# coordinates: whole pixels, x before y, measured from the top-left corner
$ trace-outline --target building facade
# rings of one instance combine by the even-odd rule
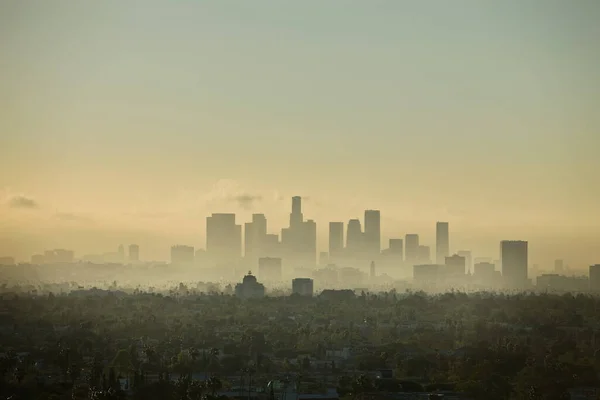
[[[505,285],[509,288],[518,289],[527,286],[528,282],[528,241],[510,241],[506,240],[501,242],[500,246],[501,266],[502,274]]]
[[[314,292],[314,283],[312,279],[308,278],[297,278],[292,280],[292,293],[303,296],[308,296],[312,297]]]
[[[448,222],[436,222],[436,261],[438,264],[442,264],[445,262],[445,258],[450,255],[449,246],[449,226]]]

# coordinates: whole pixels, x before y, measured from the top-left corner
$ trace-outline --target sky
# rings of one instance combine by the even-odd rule
[[[171,244],[205,245],[205,217],[214,212],[237,212],[239,224],[249,220],[252,212],[265,212],[272,234],[287,225],[292,195],[303,195],[305,217],[317,220],[319,249],[326,250],[327,222],[362,217],[364,209],[381,209],[383,239],[417,232],[433,250],[436,220],[450,221],[451,250],[473,249],[475,256],[497,257],[500,239],[521,239],[530,241],[530,262],[549,266],[555,257],[578,269],[600,261],[600,112],[600,1],[516,0],[297,1],[107,0],[102,2],[26,0],[0,1],[0,254],[23,260],[48,248],[72,248],[79,254],[113,251],[121,243],[139,243],[143,259],[167,259]]]

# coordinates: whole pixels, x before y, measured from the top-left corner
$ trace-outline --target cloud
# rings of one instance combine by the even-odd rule
[[[251,209],[254,205],[254,203],[262,200],[262,196],[257,195],[245,194],[240,194],[231,197],[230,200],[237,202],[237,204],[241,207],[245,209]]]
[[[34,209],[39,207],[39,204],[33,199],[24,195],[17,195],[10,197],[8,203],[11,208]]]
[[[237,181],[230,179],[219,179],[213,186],[210,191],[202,195],[198,196],[193,195],[193,193],[185,193],[185,198],[202,203],[209,208],[227,203],[234,203],[239,207],[248,210],[253,208],[257,202],[263,201],[266,197],[261,194],[253,193],[243,188]]]

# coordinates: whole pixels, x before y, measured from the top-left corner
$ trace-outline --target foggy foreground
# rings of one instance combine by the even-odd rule
[[[365,210],[364,231],[358,219],[349,220],[344,241],[344,224],[336,221],[329,224],[329,252],[316,253],[316,223],[303,217],[300,197],[293,197],[290,224],[280,235],[267,233],[265,216],[257,213],[245,226],[243,239],[234,214],[214,214],[207,218],[206,250],[183,245],[172,246],[170,263],[141,261],[139,245],[119,246],[116,252],[77,258],[72,250],[56,249],[32,256],[30,263],[16,264],[10,256],[0,260],[1,292],[0,327],[2,379],[0,395],[7,399],[310,399],[434,399],[596,399],[600,394],[600,296],[600,265],[589,266],[589,273],[578,275],[557,259],[551,274],[529,266],[527,240],[501,240],[499,260],[472,257],[471,251],[450,252],[448,222],[436,222],[435,256],[416,234],[390,239],[388,247],[381,252],[380,211]]]
[[[330,288],[319,288],[310,277],[265,286],[249,272],[240,280],[191,280],[193,273],[206,277],[210,270],[154,263],[134,265],[75,263],[59,265],[26,265],[2,267],[0,326],[1,399],[18,399],[395,399],[443,398],[468,399],[597,399],[600,389],[600,296],[532,287],[525,291],[493,292],[459,289],[443,293],[444,286],[435,287],[430,294],[418,290],[414,279],[382,284],[373,279],[339,282]]]

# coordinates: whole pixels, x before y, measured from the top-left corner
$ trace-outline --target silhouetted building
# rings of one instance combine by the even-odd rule
[[[294,227],[299,226],[302,224],[303,220],[302,208],[301,203],[301,197],[299,196],[295,196],[293,197],[292,198],[292,212],[290,215],[290,227]]]
[[[338,269],[338,279],[340,284],[344,287],[348,287],[353,286],[364,283],[368,279],[368,275],[364,273],[364,272],[357,268],[351,267],[342,267]]]
[[[252,222],[245,223],[244,241],[245,252],[244,254],[246,258],[251,259],[265,256],[264,249],[265,240],[267,233],[267,220],[264,214],[252,214]]]
[[[303,225],[304,239],[303,246],[302,246],[305,257],[307,261],[306,265],[310,266],[314,266],[316,261],[317,247],[317,229],[316,222],[310,218],[309,220],[305,221]]]
[[[485,281],[491,281],[495,276],[495,265],[490,262],[479,262],[474,265],[474,276],[478,279]]]
[[[312,275],[315,281],[320,286],[330,287],[338,284],[339,278],[338,269],[333,265],[328,265],[327,267],[319,269],[313,272]]]
[[[404,252],[403,243],[403,239],[389,239],[389,254],[400,259],[403,259]]]
[[[413,265],[413,280],[415,284],[422,285],[433,285],[437,283],[440,277],[440,270],[441,266],[437,264],[422,264],[418,265]]]
[[[419,254],[419,234],[407,234],[405,237],[405,258],[407,262],[417,263]]]
[[[591,265],[589,268],[589,278],[590,290],[593,292],[600,292],[600,264],[594,264],[596,265]]]
[[[282,279],[282,259],[275,257],[263,257],[258,260],[259,275],[262,281],[269,282],[280,282]]]
[[[419,263],[427,264],[431,262],[431,256],[430,247],[428,246],[423,245],[419,245],[418,250],[418,259]]]
[[[139,254],[139,246],[136,244],[132,244],[130,245],[129,246],[129,261],[132,262],[139,262],[140,259]]]
[[[370,265],[370,278],[373,279],[376,277],[376,266],[374,261],[372,261]]]
[[[241,236],[241,225],[236,225],[235,214],[229,213],[218,213],[206,218],[206,249],[207,255],[210,261],[218,265],[232,263],[240,259],[242,243]]]
[[[303,296],[308,296],[313,297],[314,285],[313,280],[309,278],[297,278],[292,280],[292,293],[297,294]]]
[[[353,255],[357,255],[362,251],[363,247],[363,237],[361,225],[359,219],[351,219],[348,223],[347,227],[346,242],[346,249],[349,254]]]
[[[583,292],[589,290],[589,279],[585,277],[566,276],[558,274],[543,274],[537,277],[536,284],[537,289],[541,291],[556,292]]]
[[[499,271],[497,271],[494,264],[490,262],[479,262],[474,264],[474,268],[473,277],[474,281],[478,284],[487,287],[497,287],[501,282],[501,275]]]
[[[321,292],[319,296],[321,298],[334,301],[345,301],[350,300],[355,298],[356,296],[353,290],[346,289],[340,290],[326,289]]]
[[[511,288],[522,288],[528,284],[528,241],[502,241],[500,245],[500,251],[502,271],[503,281]]]
[[[329,222],[329,252],[330,256],[334,259],[338,257],[343,252],[344,246],[344,231],[343,233],[344,226],[343,222]]]
[[[447,273],[452,276],[465,276],[465,266],[466,262],[464,257],[463,257],[456,254],[452,256],[445,257],[445,264]]]
[[[473,272],[472,255],[471,251],[466,250],[462,250],[455,253],[458,255],[465,258],[465,265],[467,273]]]
[[[244,299],[255,298],[259,298],[264,297],[265,293],[264,285],[260,284],[257,280],[252,274],[250,270],[247,275],[243,277],[243,282],[236,285],[235,289],[235,293],[237,297]]]
[[[444,263],[447,256],[449,256],[449,226],[448,222],[436,222],[436,263],[440,264]]]
[[[53,250],[48,250],[44,252],[43,263],[48,264],[57,264],[72,263],[74,260],[74,252],[69,250],[61,249],[55,249]]]
[[[564,269],[564,264],[562,259],[558,259],[554,261],[554,271],[557,273],[562,273]]]
[[[267,234],[264,239],[263,250],[263,254],[266,256],[280,256],[280,248],[279,235],[275,234]]]
[[[281,241],[284,253],[284,259],[294,267],[299,266],[314,266],[317,260],[316,245],[316,223],[312,220],[304,221],[301,206],[301,197],[297,196],[292,198],[292,211],[290,215],[290,227],[282,229]]]
[[[364,239],[364,248],[369,256],[379,255],[381,251],[380,210],[366,210],[364,216],[365,227],[363,239]]]
[[[478,257],[474,258],[474,264],[481,263],[490,263],[494,264],[492,258],[490,257]]]
[[[125,260],[125,252],[124,247],[122,244],[118,246],[118,248],[117,252],[121,262]]]
[[[176,265],[193,264],[195,258],[194,247],[192,246],[181,245],[171,246],[171,263]]]

